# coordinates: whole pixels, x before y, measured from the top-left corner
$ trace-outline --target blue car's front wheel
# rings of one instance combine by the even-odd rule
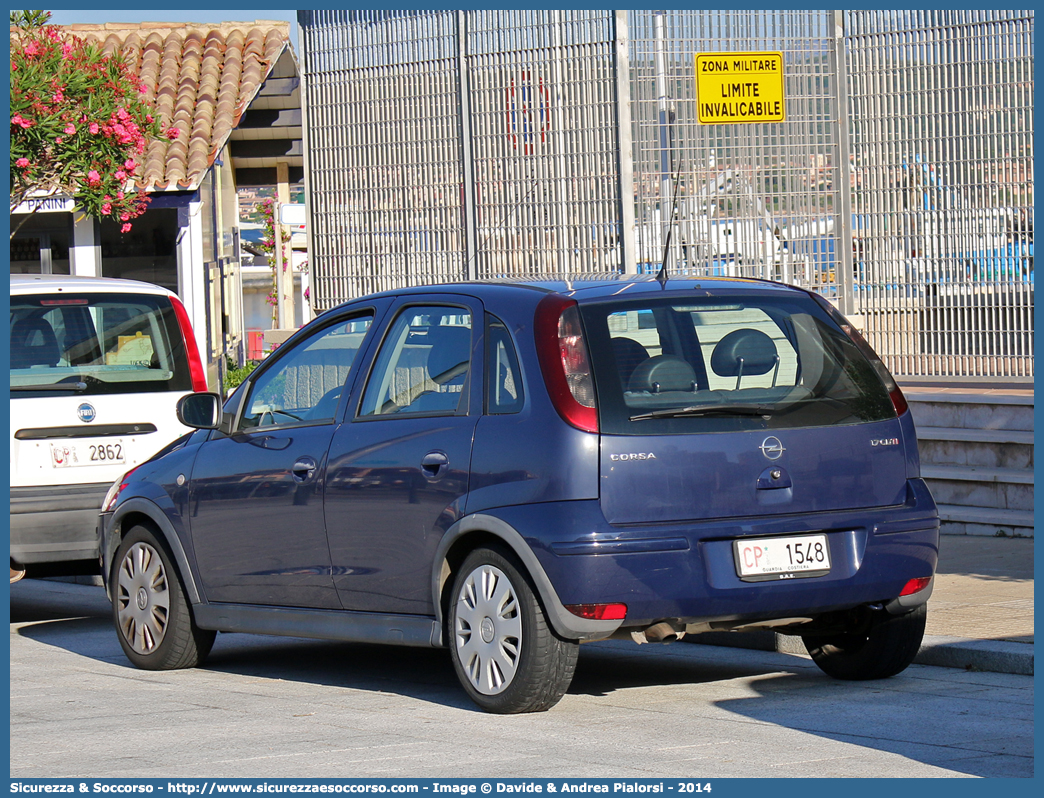
[[[206,658],[214,641],[216,632],[197,628],[176,571],[163,545],[149,528],[139,525],[131,528],[123,538],[113,565],[113,615],[120,644],[128,658],[139,668],[150,670],[164,670],[193,667],[199,664]]]
[[[465,559],[454,582],[449,617],[449,636],[453,662],[458,677],[471,698],[486,711],[502,714],[545,711],[559,701],[571,682],[577,661],[579,643],[560,638],[550,626],[534,590],[522,567],[508,550],[490,547],[477,549]]]

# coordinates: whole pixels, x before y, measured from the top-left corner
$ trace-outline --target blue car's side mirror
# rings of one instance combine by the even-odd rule
[[[186,395],[178,401],[176,411],[178,420],[186,426],[198,429],[217,429],[221,426],[222,416],[222,400],[219,394],[210,392],[200,392]]]

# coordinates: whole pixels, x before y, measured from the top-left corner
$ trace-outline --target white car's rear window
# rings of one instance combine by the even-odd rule
[[[192,390],[184,342],[173,308],[167,297],[152,295],[62,293],[11,297],[10,319],[10,383],[13,397],[68,390],[84,395]]]

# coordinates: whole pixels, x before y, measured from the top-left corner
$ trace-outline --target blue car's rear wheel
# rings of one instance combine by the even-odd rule
[[[479,548],[466,558],[454,582],[448,622],[451,653],[457,675],[470,697],[486,711],[502,714],[545,711],[559,701],[571,682],[577,661],[579,643],[560,638],[550,626],[533,588],[522,567],[508,551],[492,548]]]
[[[114,562],[111,585],[114,621],[121,646],[132,663],[141,669],[160,670],[194,667],[207,657],[215,638],[216,632],[197,628],[176,571],[164,547],[151,530],[143,526],[134,526],[124,536]]]
[[[926,620],[926,604],[902,616],[893,616],[881,610],[869,618],[865,626],[856,631],[830,635],[802,637],[805,647],[818,667],[832,677],[844,680],[867,680],[887,678],[898,674],[909,666],[918,652],[923,637]]]

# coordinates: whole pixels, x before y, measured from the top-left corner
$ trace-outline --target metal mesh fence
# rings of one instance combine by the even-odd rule
[[[913,376],[1028,378],[1033,374],[1032,154],[1033,140],[1032,11],[846,12],[845,21],[851,112],[855,310],[863,315],[870,339],[896,373]]]
[[[1032,12],[612,11],[497,11],[299,11],[304,52],[311,249],[317,308],[393,286],[475,278],[655,271],[661,266],[666,229],[671,226],[671,272],[776,278],[820,291],[863,320],[868,336],[895,372],[905,376],[979,376],[1029,379],[1032,375]],[[781,123],[699,124],[694,54],[779,51],[784,63],[786,115]]]
[[[612,20],[607,12],[569,11],[477,11],[467,16],[467,63],[474,172],[476,235],[476,276],[485,277],[615,270],[619,262],[617,172],[616,109],[613,91]]]
[[[329,307],[351,297],[405,285],[460,280],[466,276],[462,227],[462,164],[457,70],[457,26],[454,12],[387,12],[311,11],[302,26],[307,60],[307,147],[312,258],[317,308]]]
[[[639,11],[630,15],[637,260],[643,270],[660,268],[664,226],[672,217],[678,222],[671,240],[677,271],[768,278],[804,285],[836,296],[836,271],[832,260],[837,249],[838,211],[838,126],[832,80],[835,70],[830,12],[749,11]],[[694,53],[782,51],[785,71],[786,118],[784,122],[760,124],[699,124]]]

